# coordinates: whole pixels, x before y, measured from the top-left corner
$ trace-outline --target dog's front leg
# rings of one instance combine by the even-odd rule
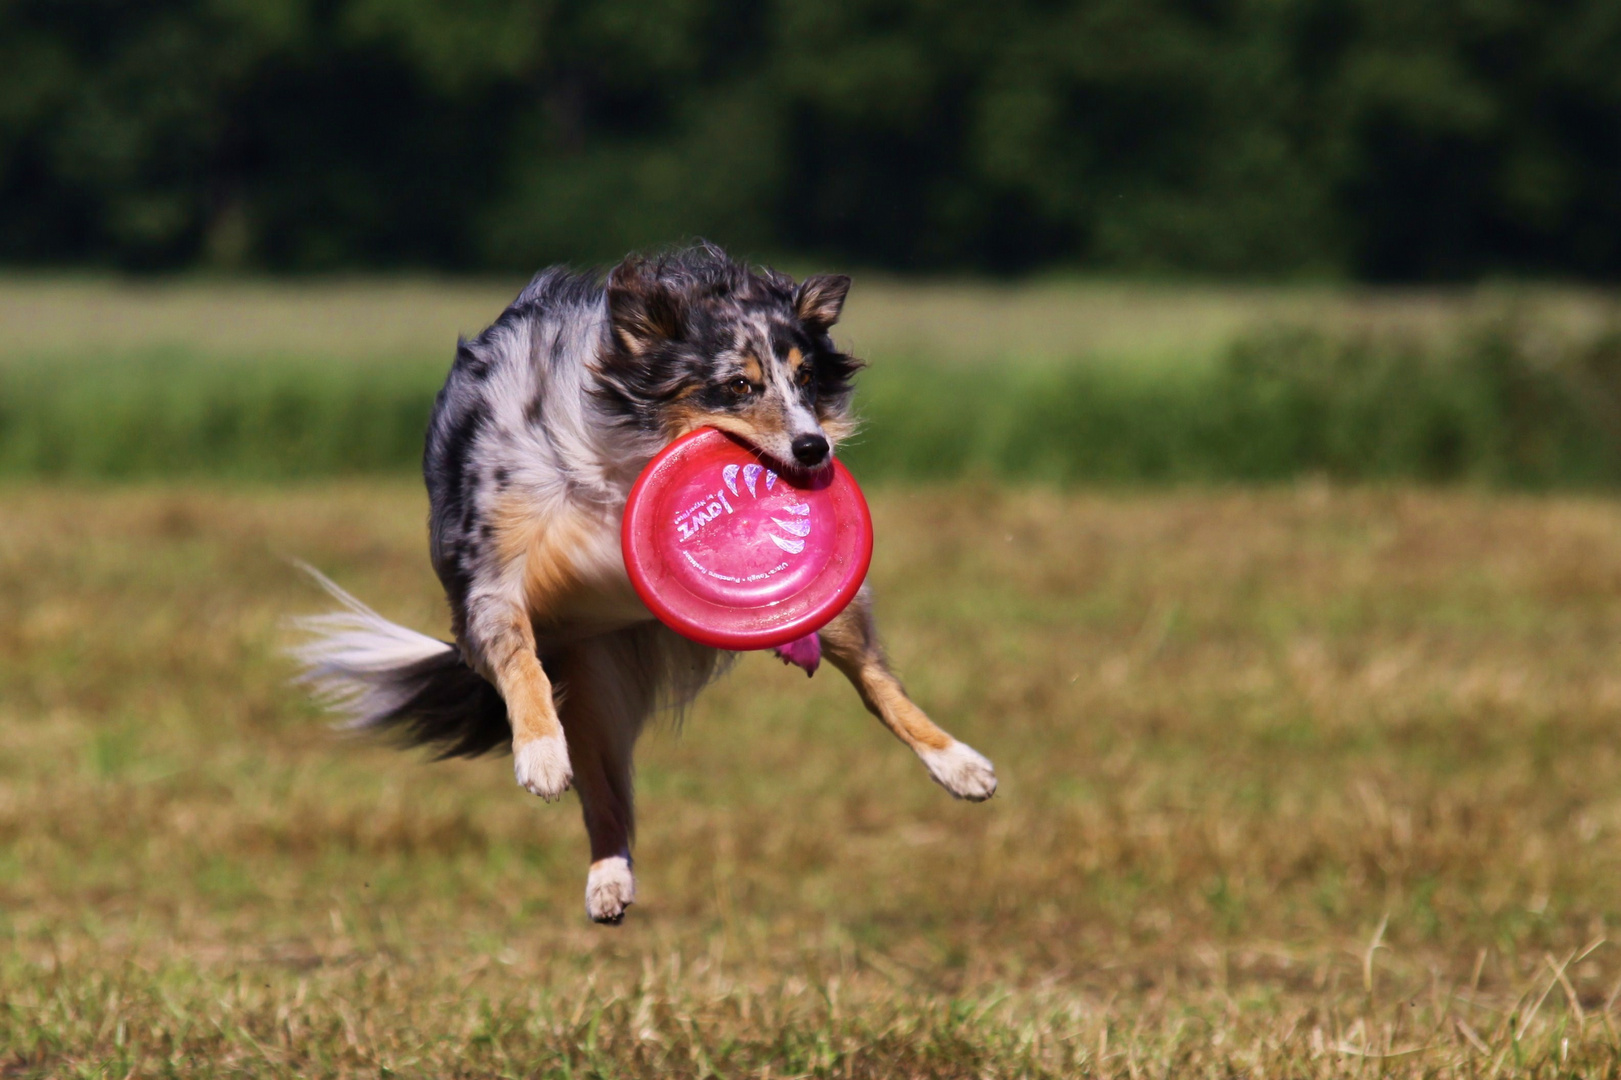
[[[871,612],[871,592],[864,586],[850,605],[818,634],[829,660],[853,683],[867,708],[918,755],[933,779],[956,797],[974,801],[987,800],[998,787],[994,767],[984,756],[939,728],[909,697],[886,663]]]
[[[465,643],[480,672],[495,683],[505,701],[512,731],[515,777],[521,787],[552,802],[573,783],[573,768],[550,682],[537,656],[535,625],[551,620],[560,602],[577,583],[576,557],[589,530],[579,517],[565,512],[541,515],[528,499],[516,498],[496,505],[486,518],[492,534],[492,571],[474,591],[467,608]]]
[[[531,619],[523,606],[504,596],[487,594],[470,599],[464,643],[482,674],[495,684],[505,702],[512,735],[515,777],[520,786],[550,802],[560,798],[572,782],[573,774],[564,734],[555,708],[551,683],[539,661]]]
[[[496,685],[506,704],[512,733],[515,777],[520,786],[548,801],[559,799],[574,777],[551,685],[538,657],[534,629],[536,617],[551,610],[572,579],[570,552],[576,540],[566,518],[543,522],[526,503],[499,507],[490,516],[494,524],[494,571],[474,590],[467,607],[465,642],[479,670]]]

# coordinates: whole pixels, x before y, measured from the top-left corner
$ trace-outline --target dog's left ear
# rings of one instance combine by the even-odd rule
[[[795,298],[796,312],[799,318],[809,329],[825,331],[837,322],[852,280],[844,275],[819,274],[807,278],[798,288]]]
[[[679,340],[683,335],[685,324],[685,306],[681,297],[659,278],[656,268],[639,259],[629,259],[611,271],[607,284],[607,295],[610,323],[621,345],[632,355],[639,355],[660,340]]]

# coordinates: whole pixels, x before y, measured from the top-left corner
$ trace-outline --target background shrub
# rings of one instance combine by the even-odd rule
[[[1621,483],[1621,333],[1547,341],[1510,319],[1483,325],[1440,343],[1282,327],[1241,337],[1213,365],[1145,368],[1110,362],[949,364],[887,357],[863,374],[857,398],[864,429],[841,453],[863,479],[945,480],[974,475],[1066,484],[1278,480],[1313,474],[1349,481],[1405,479],[1524,487],[1601,486]],[[167,350],[119,360],[0,364],[0,474],[87,478],[209,476],[271,479],[413,471],[419,465],[424,425],[443,374],[443,362],[334,363],[304,358],[249,362]]]

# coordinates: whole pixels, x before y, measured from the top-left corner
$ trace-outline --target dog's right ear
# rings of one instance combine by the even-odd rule
[[[827,332],[838,320],[852,280],[847,275],[817,274],[806,278],[797,291],[795,297],[796,312],[806,326],[815,331]]]
[[[619,265],[610,273],[607,284],[608,314],[613,333],[619,345],[632,355],[639,355],[660,341],[680,340],[685,330],[685,306],[683,298],[658,277],[655,269],[642,259],[629,259]]]

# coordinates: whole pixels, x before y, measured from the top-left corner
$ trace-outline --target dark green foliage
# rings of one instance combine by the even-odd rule
[[[1531,335],[1508,323],[1482,328],[1443,348],[1284,329],[1239,341],[1214,367],[1144,372],[1116,365],[946,365],[878,359],[862,377],[857,401],[866,426],[841,455],[866,479],[944,480],[970,475],[1068,483],[1275,481],[1313,474],[1348,480],[1468,481],[1515,487],[1606,486],[1621,483],[1621,333],[1584,343],[1534,348]],[[349,364],[207,360],[182,354],[154,354],[119,361],[21,364],[0,368],[0,473],[16,476],[107,478],[202,475],[275,479],[353,473],[408,472],[418,467],[424,423],[443,373],[441,363]]]
[[[16,262],[89,262],[144,267],[205,263],[290,269],[402,265],[530,270],[553,260],[598,261],[700,233],[752,253],[930,271],[1067,265],[1143,271],[1342,274],[1384,279],[1459,278],[1506,272],[1621,277],[1621,6],[1610,0],[1412,3],[1408,0],[845,0],[795,4],[708,0],[8,0],[0,4],[0,259]]]

